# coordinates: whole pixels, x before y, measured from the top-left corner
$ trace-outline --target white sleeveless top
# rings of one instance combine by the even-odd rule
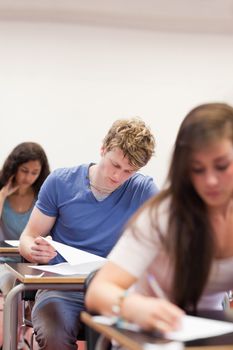
[[[149,221],[148,211],[144,210],[137,219],[137,226],[140,231],[140,238],[135,238],[130,229],[126,230],[112,251],[109,256],[109,260],[113,262],[136,277],[138,281],[135,286],[137,291],[145,295],[155,295],[148,282],[147,274],[152,274],[170,301],[173,301],[173,297],[171,284],[173,273],[173,267],[161,244],[160,240],[156,231],[151,232]],[[220,260],[214,260],[206,287],[198,304],[198,309],[222,309],[222,303],[225,293],[233,288],[233,257]],[[162,234],[167,232],[168,216],[168,200],[159,209],[159,224]]]

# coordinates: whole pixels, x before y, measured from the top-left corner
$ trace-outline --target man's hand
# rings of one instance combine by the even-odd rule
[[[31,247],[31,256],[34,262],[44,264],[46,264],[57,255],[57,253],[55,249],[45,240],[41,237],[36,237],[33,244]]]

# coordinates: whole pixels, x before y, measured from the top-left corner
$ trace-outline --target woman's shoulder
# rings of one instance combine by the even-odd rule
[[[170,198],[166,198],[161,201],[157,201],[152,199],[146,203],[146,204],[138,216],[135,224],[142,228],[147,228],[146,232],[150,235],[150,233],[155,231],[155,230],[160,232],[160,234],[165,235],[167,231],[169,216],[169,215]],[[157,235],[152,234],[155,238]]]

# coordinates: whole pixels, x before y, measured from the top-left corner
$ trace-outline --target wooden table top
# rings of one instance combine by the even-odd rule
[[[91,328],[107,337],[109,339],[114,339],[129,350],[143,350],[145,343],[156,343],[157,340],[152,336],[145,333],[138,333],[130,331],[124,330],[111,326],[104,325],[96,322],[93,320],[91,315],[86,312],[81,312],[81,320],[87,325]],[[201,346],[203,345],[197,346],[185,346],[185,349],[190,350],[233,350],[233,345],[207,345]],[[159,344],[159,338],[157,343]]]
[[[30,263],[5,263],[5,265],[15,276],[19,281],[25,284],[34,283],[41,283],[39,284],[48,283],[61,283],[68,284],[66,283],[73,284],[82,284],[84,283],[87,276],[85,275],[61,275],[49,272],[44,272],[43,276],[40,277],[40,274],[44,271],[31,268],[30,266],[34,265],[36,264]]]
[[[19,247],[12,246],[4,241],[0,241],[0,254],[9,253],[19,253]]]

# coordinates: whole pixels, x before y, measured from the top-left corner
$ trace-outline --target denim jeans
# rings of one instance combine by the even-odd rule
[[[78,334],[81,327],[80,322],[80,313],[84,308],[84,292],[72,291],[41,290],[37,292],[35,304],[32,311],[32,321],[36,336],[36,339],[39,345],[39,350],[56,350],[60,349],[65,350],[76,350],[77,348],[76,342],[78,338]]]

